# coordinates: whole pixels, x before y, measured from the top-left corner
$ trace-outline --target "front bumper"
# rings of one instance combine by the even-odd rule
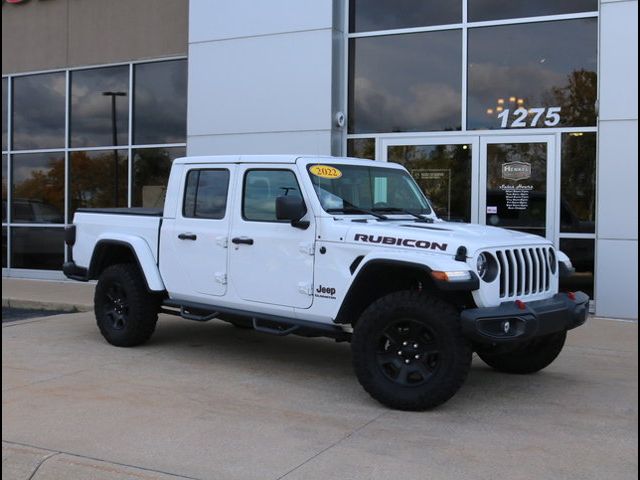
[[[488,344],[499,344],[514,343],[578,327],[585,323],[588,315],[588,307],[589,297],[582,292],[577,292],[573,300],[567,293],[560,293],[549,299],[537,301],[519,305],[514,302],[506,302],[497,307],[468,309],[463,311],[461,315],[461,323],[463,334],[474,342]]]

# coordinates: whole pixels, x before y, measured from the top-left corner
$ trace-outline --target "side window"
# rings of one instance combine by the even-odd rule
[[[183,216],[189,218],[221,219],[225,217],[227,197],[229,182],[229,170],[190,170],[187,176],[183,207]]]
[[[243,204],[243,216],[246,220],[257,221],[278,222],[276,215],[276,198],[282,196],[301,197],[301,192],[294,173],[289,170],[251,170],[246,173],[244,181]]]

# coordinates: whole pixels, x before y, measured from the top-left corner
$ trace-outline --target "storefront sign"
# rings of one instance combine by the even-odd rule
[[[535,188],[531,185],[506,185],[504,184],[499,187],[505,194],[505,203],[507,210],[527,210],[529,207],[529,202],[530,192]]]
[[[556,126],[560,123],[561,119],[560,115],[561,111],[561,107],[538,108],[527,108],[520,107],[512,112],[510,109],[505,109],[499,112],[497,116],[501,121],[501,128],[515,128],[538,127],[542,117],[544,116],[543,122],[545,127],[552,127]]]
[[[530,163],[524,162],[517,161],[513,162],[506,163],[502,165],[502,177],[509,180],[518,181],[530,178],[532,170]]]

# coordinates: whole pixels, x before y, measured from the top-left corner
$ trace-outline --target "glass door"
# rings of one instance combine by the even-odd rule
[[[480,184],[483,190],[480,196],[480,223],[539,235],[555,241],[555,210],[556,201],[555,188],[555,137],[547,135],[532,135],[530,136],[492,136],[482,137],[480,144]]]
[[[379,144],[379,157],[384,161],[399,163],[405,166],[430,200],[438,216],[446,221],[469,222],[478,223],[478,190],[477,173],[479,142],[479,137],[455,137],[415,137],[380,139]]]

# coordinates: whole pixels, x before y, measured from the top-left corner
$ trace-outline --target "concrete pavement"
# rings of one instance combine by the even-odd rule
[[[93,301],[94,283],[88,283],[72,281],[58,281],[12,278],[2,277],[2,307],[27,308],[54,310],[59,310],[72,312],[93,310]]]
[[[637,479],[638,361],[637,324],[595,319],[570,334],[568,345],[558,360],[544,372],[527,377],[495,373],[476,358],[467,383],[451,401],[433,412],[413,413],[391,411],[371,400],[358,384],[352,372],[348,345],[322,339],[280,338],[238,329],[217,321],[201,324],[162,315],[152,342],[134,349],[119,349],[104,343],[89,312],[4,324],[2,332],[3,478],[14,479],[243,479],[481,479],[508,478]]]

